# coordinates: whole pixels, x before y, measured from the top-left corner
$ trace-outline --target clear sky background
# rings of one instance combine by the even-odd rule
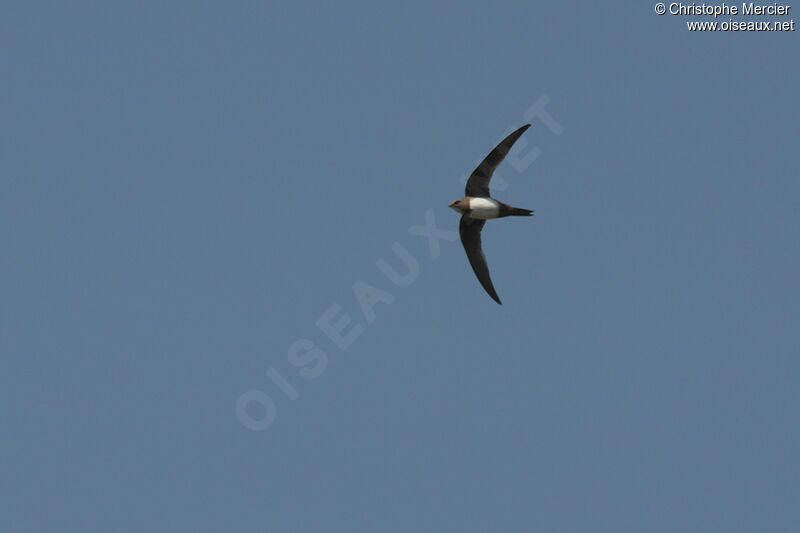
[[[651,2],[525,2],[511,4],[405,2],[399,7],[376,2],[279,6],[264,2],[16,3],[0,18],[0,271],[0,531],[454,531],[631,532],[788,531],[800,524],[800,404],[797,325],[800,293],[798,142],[800,135],[800,36],[796,33],[688,33],[684,21],[710,18],[656,16]],[[424,225],[429,209],[438,230],[457,231],[458,216],[446,206],[464,193],[461,180],[502,136],[530,120],[533,124],[499,172],[495,196],[537,215],[489,222],[482,237],[502,308],[479,287],[458,241],[437,240],[439,254],[408,228]],[[363,332],[344,351],[316,326],[321,316],[335,305]],[[403,274],[397,242],[420,268],[407,287],[394,285],[375,264],[382,259]],[[325,354],[328,366],[293,366],[289,347],[304,338]],[[351,288],[358,282],[384,291],[369,323]],[[262,432],[246,428],[236,402],[247,391],[269,404],[248,403],[246,416],[271,423]],[[543,97],[553,123],[525,114]],[[291,385],[288,396],[267,373]]]

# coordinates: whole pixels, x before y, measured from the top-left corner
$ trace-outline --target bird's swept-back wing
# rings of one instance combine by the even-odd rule
[[[481,232],[486,220],[473,219],[466,215],[461,217],[459,229],[461,240],[472,268],[482,286],[486,291],[498,304],[502,304],[494,288],[491,280],[487,263],[481,247]]]
[[[508,153],[510,149],[518,139],[530,126],[530,124],[526,124],[509,135],[493,149],[473,172],[467,181],[465,190],[466,196],[473,197],[490,197],[489,183],[495,169],[502,161]]]

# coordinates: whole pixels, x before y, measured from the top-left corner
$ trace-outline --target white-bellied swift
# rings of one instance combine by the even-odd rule
[[[483,288],[498,304],[502,304],[493,286],[486,260],[481,247],[481,231],[487,219],[499,218],[509,216],[531,216],[533,211],[508,205],[491,197],[489,187],[489,183],[495,169],[505,157],[512,146],[531,125],[526,124],[509,135],[492,150],[470,176],[466,184],[465,195],[448,206],[462,215],[459,228],[461,240],[472,268]]]

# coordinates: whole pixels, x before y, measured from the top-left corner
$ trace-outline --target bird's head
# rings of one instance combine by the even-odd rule
[[[468,198],[462,198],[450,203],[449,207],[457,212],[462,215],[463,215],[470,211],[469,202]]]

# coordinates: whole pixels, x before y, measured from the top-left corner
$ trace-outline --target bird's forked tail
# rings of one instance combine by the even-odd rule
[[[532,216],[533,212],[533,210],[526,209],[522,208],[513,207],[510,212],[510,216]]]

